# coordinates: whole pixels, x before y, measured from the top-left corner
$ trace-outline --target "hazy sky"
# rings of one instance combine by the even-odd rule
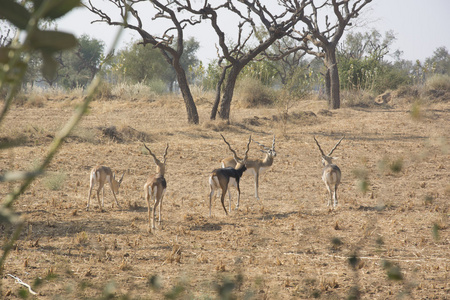
[[[377,29],[381,34],[392,29],[397,39],[392,48],[393,51],[398,49],[404,52],[402,58],[414,61],[419,58],[422,62],[425,58],[432,56],[434,50],[438,47],[445,46],[450,52],[450,0],[375,0],[363,9],[363,13],[360,17],[364,22],[364,27],[356,29],[362,31]],[[97,39],[104,41],[107,47],[111,44],[117,28],[98,23],[90,24],[91,21],[95,19],[95,15],[86,10],[79,8],[58,22],[59,29],[71,32],[78,36],[85,34]],[[194,33],[190,31],[187,35],[194,36],[200,43],[201,48],[197,54],[199,58],[206,63],[216,57],[216,49],[214,45],[216,41],[215,34],[211,35],[200,28],[196,28]],[[126,43],[133,39],[137,39],[138,35],[129,29],[122,32],[121,42],[118,48],[123,48]]]

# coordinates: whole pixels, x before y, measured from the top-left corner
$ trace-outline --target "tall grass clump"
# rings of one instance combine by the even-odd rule
[[[245,77],[239,81],[236,90],[236,94],[239,104],[244,108],[248,108],[252,107],[272,105],[275,101],[275,92],[269,87],[264,85],[260,80],[250,77]]]
[[[53,173],[49,173],[44,179],[44,186],[50,190],[55,191],[61,190],[62,187],[66,178],[66,174],[58,172],[55,173],[51,172]]]
[[[147,101],[154,100],[157,96],[167,92],[167,88],[164,82],[159,80],[155,80],[148,83],[143,82],[131,83],[123,82],[116,84],[110,86],[111,92],[114,98],[125,100],[140,100]]]
[[[449,91],[450,91],[450,76],[447,74],[434,74],[434,75],[428,78],[426,82],[426,85],[428,89],[436,90]]]
[[[345,107],[369,107],[373,105],[374,103],[374,95],[373,91],[369,90],[359,89],[347,89],[341,91],[341,96],[344,108]]]

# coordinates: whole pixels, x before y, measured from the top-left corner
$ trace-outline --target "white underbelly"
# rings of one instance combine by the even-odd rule
[[[231,177],[230,177],[228,185],[230,187],[232,186],[237,187],[237,183],[235,178]]]

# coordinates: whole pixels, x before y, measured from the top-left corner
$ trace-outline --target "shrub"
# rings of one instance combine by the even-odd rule
[[[61,173],[57,172],[58,173],[51,173],[46,176],[44,181],[44,185],[50,190],[56,191],[61,190],[61,189],[66,178],[66,174]]]
[[[426,84],[426,85],[428,89],[437,90],[441,90],[450,91],[450,76],[446,74],[436,74],[427,79]]]
[[[102,82],[101,82],[97,89],[97,91],[96,95],[98,99],[110,100],[115,98],[114,97],[112,90],[114,88],[108,83],[104,81]]]
[[[374,98],[370,91],[354,89],[355,90],[345,90],[341,91],[341,97],[343,102],[343,106],[346,107],[370,107],[374,105]]]
[[[239,81],[236,91],[238,101],[244,108],[255,107],[261,105],[272,105],[275,100],[275,96],[273,90],[263,84],[260,80],[250,77],[246,77]]]

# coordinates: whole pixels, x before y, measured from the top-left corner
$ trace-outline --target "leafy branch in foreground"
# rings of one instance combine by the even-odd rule
[[[55,52],[69,49],[77,45],[77,40],[72,34],[56,31],[38,29],[41,21],[53,20],[62,16],[80,4],[80,0],[59,1],[55,0],[35,1],[33,7],[23,5],[11,0],[0,1],[0,17],[7,20],[19,30],[23,30],[26,34],[22,43],[17,39],[13,40],[10,45],[0,48],[0,90],[7,90],[6,98],[0,113],[0,126],[6,116],[15,96],[19,90],[28,66],[29,57],[32,53],[39,52],[43,58],[42,74],[50,77],[54,76],[57,64],[53,56]],[[10,238],[6,240],[0,260],[0,277],[2,277],[4,267],[8,254],[12,249],[22,230],[24,223],[14,212],[12,207],[14,202],[30,185],[36,177],[44,172],[62,145],[62,143],[85,114],[99,84],[100,79],[97,75],[87,89],[87,96],[71,118],[54,138],[42,163],[29,172],[22,172],[10,171],[0,176],[0,182],[21,181],[20,186],[6,196],[0,206],[0,222],[16,228]],[[19,145],[8,145],[8,141],[0,143],[0,149],[14,147]],[[0,280],[0,295],[2,295],[2,285]]]

